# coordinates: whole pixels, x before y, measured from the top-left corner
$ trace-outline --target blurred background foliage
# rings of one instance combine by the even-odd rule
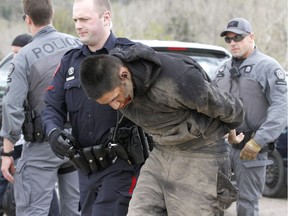
[[[203,43],[217,45],[225,47],[224,39],[219,36],[221,31],[225,28],[229,20],[235,17],[241,17],[245,18],[251,22],[256,38],[256,46],[262,51],[278,60],[283,67],[287,70],[288,62],[287,25],[288,25],[287,4],[287,0],[183,0],[179,1],[171,0],[110,0],[113,8],[113,32],[120,37],[127,37],[131,39],[143,39],[174,40]],[[27,32],[27,29],[21,18],[22,11],[21,6],[21,0],[0,0],[0,29],[1,33],[0,54],[0,59],[10,51],[10,44],[13,38],[20,33]],[[72,12],[73,0],[54,0],[55,11],[55,15],[53,24],[57,30],[71,34],[76,36],[72,19]]]

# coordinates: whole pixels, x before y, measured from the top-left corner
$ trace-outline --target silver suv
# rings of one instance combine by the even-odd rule
[[[206,72],[207,72],[211,79],[215,77],[216,70],[222,63],[230,58],[231,54],[225,49],[223,47],[212,45],[203,44],[186,42],[172,41],[149,40],[134,40],[134,41],[143,43],[151,47],[155,50],[161,52],[169,52],[187,55],[191,57],[199,63]]]

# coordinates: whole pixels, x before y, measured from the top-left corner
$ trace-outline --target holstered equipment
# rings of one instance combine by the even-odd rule
[[[115,162],[118,157],[123,159],[132,164],[140,164],[144,163],[149,154],[153,147],[153,146],[150,136],[149,138],[139,126],[134,126],[129,128],[122,127],[115,130],[115,128],[111,128],[108,137],[108,142],[99,145],[83,148],[79,146],[73,137],[66,137],[67,142],[71,145],[71,149],[75,152],[74,156],[70,157],[70,161],[71,161],[75,168],[80,169],[85,175],[89,175],[92,172],[96,170],[102,170],[111,165]]]
[[[25,119],[22,126],[22,131],[24,138],[25,141],[30,142],[43,142],[45,137],[44,133],[43,133],[41,121],[41,116],[34,111],[31,107],[28,101],[29,100],[25,100],[24,105],[24,109]]]

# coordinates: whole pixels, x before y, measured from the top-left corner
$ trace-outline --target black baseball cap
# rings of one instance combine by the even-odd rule
[[[31,35],[27,34],[22,34],[20,35],[19,35],[13,40],[11,45],[14,46],[16,46],[23,47],[29,43],[32,37]]]
[[[241,18],[235,18],[231,20],[230,20],[226,28],[220,35],[222,37],[224,37],[227,33],[228,32],[232,32],[237,34],[241,34],[250,33],[252,32],[252,27],[250,23],[245,19]]]

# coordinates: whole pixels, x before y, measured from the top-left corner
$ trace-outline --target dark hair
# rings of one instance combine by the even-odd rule
[[[11,44],[13,46],[23,47],[29,43],[32,37],[31,35],[24,33],[26,34],[21,34],[15,37]]]
[[[33,22],[36,26],[42,26],[47,25],[52,23],[53,13],[53,5],[52,0],[22,0],[23,6],[23,12],[31,18]]]
[[[95,100],[101,97],[106,93],[112,90],[121,85],[121,81],[119,75],[120,67],[124,66],[123,62],[119,58],[106,54],[101,55],[96,55],[90,56],[84,59],[85,60],[81,63],[80,72],[80,78],[83,89],[88,97]]]

